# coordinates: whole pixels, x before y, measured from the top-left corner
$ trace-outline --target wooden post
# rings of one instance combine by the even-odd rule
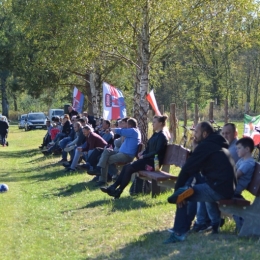
[[[184,105],[184,126],[187,126],[187,103],[185,100]]]
[[[195,108],[194,123],[194,128],[199,122],[199,115],[198,104],[195,104]]]
[[[160,107],[160,111],[163,116],[164,113],[164,105],[161,105]]]
[[[172,103],[171,105],[170,103],[170,128],[171,138],[170,143],[174,143],[176,140],[176,130],[177,126],[176,109],[176,104]]]
[[[212,101],[210,102],[209,113],[209,121],[213,120],[213,115],[214,101]]]
[[[225,103],[225,109],[224,107],[225,111],[225,120],[224,118],[225,124],[228,123],[229,119],[228,108],[228,101],[226,98]]]

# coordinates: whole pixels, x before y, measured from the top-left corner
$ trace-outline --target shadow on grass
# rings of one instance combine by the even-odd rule
[[[10,158],[16,158],[27,157],[31,157],[35,155],[39,154],[39,150],[38,149],[34,149],[18,151],[10,151],[7,149],[3,150],[5,151],[1,150],[0,151],[0,157],[3,158],[9,159]]]
[[[128,196],[126,197],[122,197],[119,199],[114,200],[112,197],[108,197],[108,199],[97,200],[87,204],[86,206],[79,208],[76,210],[80,210],[88,208],[93,208],[98,207],[111,202],[111,200],[113,204],[112,211],[120,211],[133,210],[143,208],[151,207],[151,205],[149,202],[147,203],[143,200],[138,200],[139,196],[131,197],[132,196]],[[163,202],[159,201],[157,201],[156,204],[157,205],[163,204]]]
[[[97,188],[98,187],[94,187],[94,183],[88,182],[81,182],[83,183],[78,183],[73,185],[69,185],[63,188],[58,189],[59,192],[54,194],[54,196],[58,196],[58,197],[62,196],[66,197],[67,196],[71,196],[72,194],[79,193],[83,191],[86,191],[86,189],[91,190],[96,190]]]
[[[180,243],[168,245],[164,245],[162,242],[169,237],[169,233],[165,231],[161,231],[155,230],[156,231],[149,232],[142,235],[135,241],[125,245],[124,247],[114,251],[110,254],[102,254],[96,257],[92,258],[85,258],[88,259],[94,260],[101,259],[115,259],[119,260],[132,259],[138,260],[139,259],[174,259],[174,257],[177,257],[182,254],[179,247]],[[173,253],[174,247],[178,252]]]

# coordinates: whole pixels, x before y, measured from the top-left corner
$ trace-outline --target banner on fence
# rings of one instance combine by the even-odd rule
[[[84,95],[75,87],[74,86],[73,97],[73,105],[74,111],[75,109],[78,113],[82,113],[84,102]]]
[[[107,120],[111,120],[111,119],[115,120],[119,118],[123,118],[126,117],[126,107],[124,99],[124,97],[121,91],[113,86],[105,82],[103,82],[103,118]]]
[[[155,115],[161,116],[161,114],[158,108],[154,93],[154,92],[152,89],[149,94],[147,94],[146,98],[152,107],[153,111],[154,109]]]
[[[244,132],[243,136],[247,136],[251,137],[254,141],[254,142],[256,146],[259,142],[260,144],[260,133],[256,131],[256,128],[260,129],[260,115],[256,116],[250,116],[246,114],[244,116]]]

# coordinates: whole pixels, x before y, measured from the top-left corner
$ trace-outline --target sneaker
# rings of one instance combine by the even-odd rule
[[[71,163],[72,162],[67,162],[69,161],[65,162],[62,164],[65,168],[70,167]]]
[[[194,223],[193,227],[191,231],[193,232],[200,233],[208,231],[212,229],[212,226],[211,225],[201,224]]]
[[[95,167],[97,168],[90,170],[92,169],[87,170],[87,173],[90,175],[100,175],[101,174],[100,167]]]
[[[100,190],[105,193],[109,194],[110,193],[114,193],[115,192],[115,188],[112,184],[111,186],[105,187],[100,187]]]
[[[76,170],[77,169],[73,169],[69,167],[68,167],[64,170],[66,171],[75,172]]]
[[[187,198],[193,195],[194,193],[194,192],[193,188],[186,186],[184,187],[182,187],[177,190],[169,197],[168,198],[168,202],[173,204],[177,204],[182,202],[183,201]]]
[[[171,228],[166,230],[169,231],[167,232],[174,233],[174,228]]]
[[[95,182],[95,183],[99,180],[99,176],[95,176],[91,181],[91,182]]]
[[[163,244],[168,244],[172,243],[181,242],[185,240],[185,235],[177,235],[176,233],[172,233],[169,238],[164,241]]]
[[[213,224],[212,226],[212,230],[211,234],[218,234],[219,233],[220,223],[220,222],[216,224]]]
[[[107,183],[103,181],[97,181],[95,186],[98,187],[102,187],[107,186]]]

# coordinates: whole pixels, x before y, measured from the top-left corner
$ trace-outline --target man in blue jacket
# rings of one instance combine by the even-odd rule
[[[99,178],[98,185],[101,186],[105,185],[106,183],[108,171],[108,166],[115,163],[119,162],[126,163],[131,162],[134,158],[136,154],[139,145],[141,141],[141,134],[138,128],[137,127],[137,123],[136,119],[130,117],[127,121],[127,128],[114,128],[112,129],[115,133],[125,137],[124,141],[121,146],[119,150],[120,151],[116,151],[111,149],[104,149],[104,150],[100,159],[97,165],[97,166],[101,168],[101,175]]]

